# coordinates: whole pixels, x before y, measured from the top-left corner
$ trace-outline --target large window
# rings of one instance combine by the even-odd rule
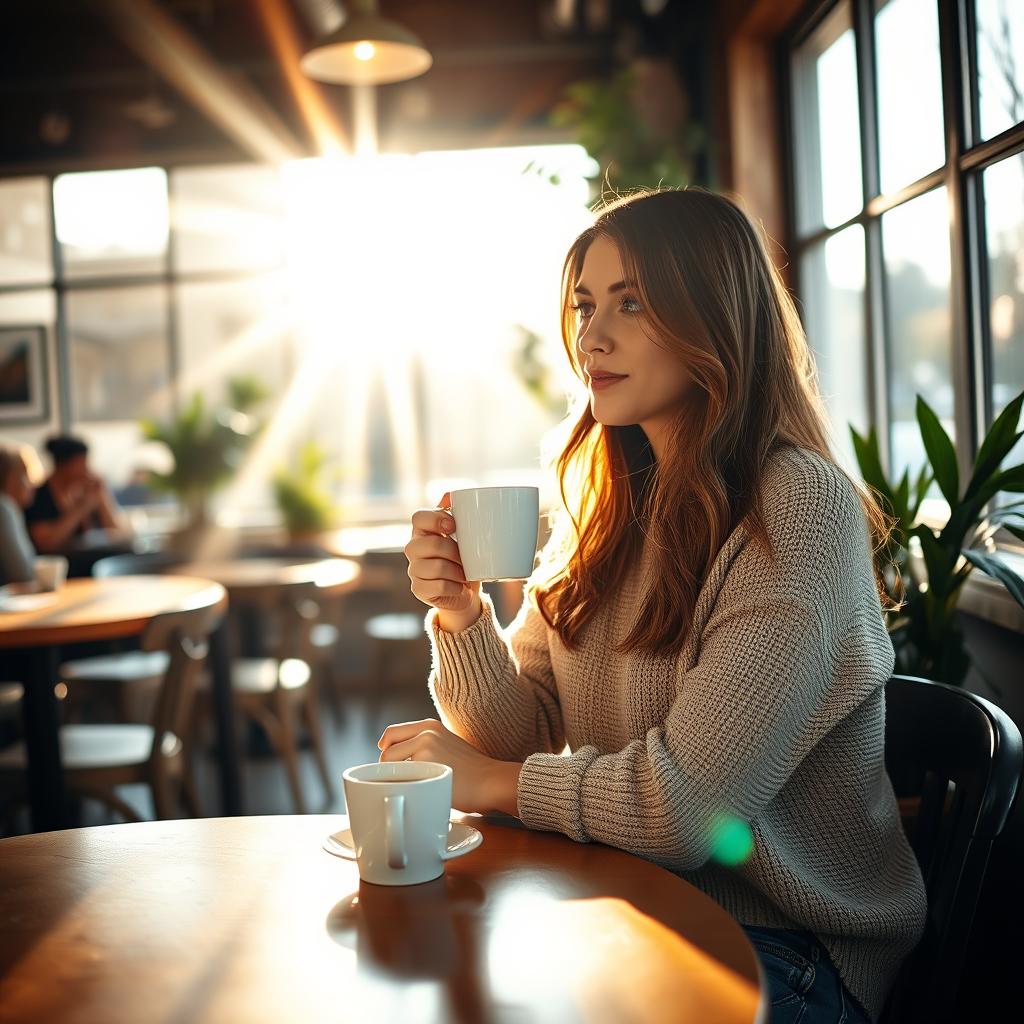
[[[562,258],[573,237],[591,221],[588,180],[593,163],[577,145],[297,161],[282,167],[246,165],[129,169],[0,181],[0,324],[43,324],[49,333],[60,382],[53,426],[76,430],[93,441],[97,466],[118,486],[147,458],[139,420],[168,417],[198,392],[209,406],[223,402],[231,377],[257,377],[268,394],[260,439],[222,506],[249,515],[271,506],[268,481],[303,443],[315,439],[333,464],[340,497],[351,516],[393,515],[437,497],[450,481],[500,482],[537,471],[541,437],[557,420],[559,386],[568,383],[558,336],[558,293]],[[539,376],[554,382],[546,403],[526,386]]]
[[[915,396],[924,395],[954,438],[962,464],[969,464],[989,423],[1024,385],[1024,5],[1014,0],[837,0],[814,5],[786,41],[791,119],[796,282],[840,454],[850,460],[849,427],[877,426],[891,470],[915,469],[924,457],[915,420]]]

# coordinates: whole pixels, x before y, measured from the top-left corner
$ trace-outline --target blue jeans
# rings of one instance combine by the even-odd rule
[[[870,1018],[845,987],[826,950],[810,932],[754,927],[744,927],[757,952],[764,968],[769,989],[770,1015],[768,1024],[870,1024]]]

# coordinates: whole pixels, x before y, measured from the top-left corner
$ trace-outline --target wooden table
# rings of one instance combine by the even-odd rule
[[[447,865],[447,876],[425,885],[395,888],[360,884],[355,865],[320,851],[321,838],[346,824],[341,816],[280,816],[191,820],[109,826],[0,840],[3,886],[0,898],[0,1018],[6,1021],[116,1022],[272,1022],[309,1020],[337,1022],[479,1022],[680,1024],[745,1024],[765,1018],[757,958],[741,927],[709,897],[660,867],[605,846],[576,844],[560,835],[527,831],[511,820],[463,819],[485,833],[482,848]]]
[[[177,564],[168,567],[167,572],[201,575],[222,585],[228,592],[232,610],[266,606],[268,601],[279,598],[290,588],[315,588],[317,593],[334,599],[360,585],[361,569],[356,561],[338,558],[299,561],[287,558],[241,557]],[[232,645],[230,637],[231,623],[226,618],[211,640],[210,656],[211,688],[217,737],[222,810],[227,816],[244,813],[244,794],[242,788],[239,751],[233,723],[231,672]]]
[[[10,674],[25,686],[23,705],[33,828],[38,831],[64,827],[72,821],[64,790],[59,747],[59,714],[53,687],[57,684],[58,647],[65,644],[139,636],[154,616],[166,612],[226,603],[225,589],[207,579],[175,576],[71,579],[55,593],[38,596],[41,604],[30,611],[0,611],[0,646],[5,664],[11,662]]]

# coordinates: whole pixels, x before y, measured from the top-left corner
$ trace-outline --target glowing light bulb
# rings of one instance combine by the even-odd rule
[[[366,41],[360,41],[354,48],[354,55],[357,60],[364,61],[372,60],[375,56],[376,52],[376,48],[373,43]]]

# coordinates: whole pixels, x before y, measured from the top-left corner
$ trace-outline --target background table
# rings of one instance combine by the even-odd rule
[[[0,611],[0,650],[4,651],[4,674],[24,684],[23,712],[29,769],[29,786],[33,827],[36,831],[65,827],[73,822],[64,793],[59,744],[59,715],[54,690],[57,680],[58,648],[65,644],[139,636],[151,620],[160,613],[227,603],[224,588],[206,579],[178,576],[142,576],[101,579],[86,578],[70,580],[53,594],[37,596],[46,602],[29,611]]]
[[[485,837],[481,849],[448,864],[446,877],[410,888],[360,885],[355,864],[320,851],[321,839],[346,824],[343,817],[327,815],[209,819],[110,826],[0,840],[3,886],[0,898],[0,1016],[9,1021],[115,1022],[126,1021],[252,1022],[305,1020],[371,1022],[480,1021],[739,1024],[758,1020],[761,996],[756,956],[741,927],[713,901],[679,878],[645,861],[601,845],[578,845],[560,835],[527,831],[516,823],[466,817]]]

